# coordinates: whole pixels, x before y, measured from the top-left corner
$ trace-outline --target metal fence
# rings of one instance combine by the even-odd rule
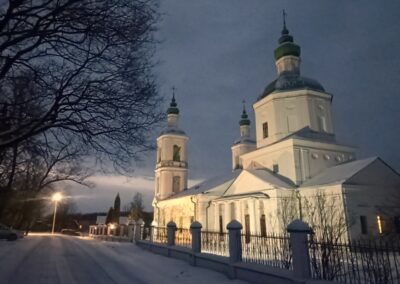
[[[400,240],[389,242],[383,240],[363,241],[355,241],[344,244],[320,241],[310,239],[309,243],[312,277],[315,279],[320,279],[337,281],[343,283],[369,283],[373,284],[400,283]]]
[[[165,227],[152,227],[151,233],[152,235],[153,242],[166,244],[167,242],[167,228]]]
[[[242,258],[243,262],[253,263],[257,263],[286,269],[292,269],[292,255],[288,236],[272,235],[263,236],[259,235],[255,235],[243,234],[241,238],[242,242]]]
[[[207,253],[214,254],[222,256],[229,256],[229,250],[228,235],[227,233],[215,232],[210,232],[202,231],[201,234],[201,251]]]
[[[192,246],[192,238],[191,233],[189,229],[184,229],[178,228],[175,233],[175,245],[180,246],[191,248]]]

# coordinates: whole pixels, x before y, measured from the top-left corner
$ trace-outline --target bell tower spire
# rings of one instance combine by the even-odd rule
[[[232,152],[232,168],[233,170],[242,168],[242,164],[240,159],[240,155],[241,155],[254,150],[255,148],[255,141],[251,139],[250,134],[250,126],[251,122],[247,114],[245,106],[245,102],[243,99],[243,108],[240,121],[239,120],[240,130],[240,137],[236,140],[231,148]]]
[[[155,200],[162,200],[176,194],[181,192],[187,188],[187,175],[188,171],[187,154],[187,145],[188,137],[183,130],[179,128],[178,124],[180,112],[175,96],[176,87],[172,87],[172,99],[166,112],[167,116],[167,126],[163,130],[157,140],[157,156],[155,174],[156,178],[155,193]]]
[[[293,38],[290,34],[286,24],[287,14],[284,9],[282,13],[283,21],[283,28],[281,32],[281,35],[278,41],[279,45],[274,52],[277,70],[278,74],[285,72],[291,72],[296,74],[300,74],[300,57],[301,49],[299,45],[295,44]]]

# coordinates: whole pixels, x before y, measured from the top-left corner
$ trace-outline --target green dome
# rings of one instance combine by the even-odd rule
[[[240,126],[246,125],[250,125],[250,119],[249,121],[248,116],[245,109],[243,107],[243,111],[241,116],[241,120],[239,122]]]
[[[177,107],[177,103],[176,103],[174,95],[173,96],[173,97],[171,101],[170,106],[167,110],[167,114],[179,114],[179,109]]]
[[[282,31],[281,36],[279,39],[279,47],[274,50],[275,60],[279,60],[281,57],[291,55],[299,57],[301,53],[301,51],[300,46],[296,44],[293,42],[293,38],[289,33],[288,28],[287,30],[286,25],[284,25],[284,27]]]

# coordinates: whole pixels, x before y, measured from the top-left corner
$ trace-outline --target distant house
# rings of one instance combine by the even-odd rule
[[[105,225],[106,220],[106,216],[104,215],[99,215],[98,217],[97,215],[96,221],[96,225]],[[129,220],[128,217],[124,216],[120,216],[122,217],[119,217],[119,224],[122,225],[127,225],[129,224]]]

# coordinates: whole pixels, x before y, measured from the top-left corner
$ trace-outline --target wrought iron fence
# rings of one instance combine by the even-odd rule
[[[142,240],[145,240],[150,241],[151,227],[149,226],[145,226],[143,227],[142,236]]]
[[[184,229],[178,228],[175,233],[175,245],[180,246],[191,248],[192,246],[192,238],[191,233],[189,229]]]
[[[224,256],[229,256],[229,250],[228,235],[227,233],[202,231],[201,234],[201,251],[207,253]]]
[[[344,244],[322,241],[318,241],[311,238],[309,242],[309,248],[311,263],[312,278],[337,281],[343,283],[369,283],[373,284],[400,283],[400,241],[389,242],[384,240],[364,241],[355,241]]]
[[[166,244],[167,242],[167,228],[163,227],[152,227],[151,234],[152,234],[152,238],[153,242]]]
[[[250,263],[256,263],[287,269],[292,269],[292,254],[288,236],[272,235],[263,236],[259,235],[242,234],[241,238],[242,242],[242,261]]]

